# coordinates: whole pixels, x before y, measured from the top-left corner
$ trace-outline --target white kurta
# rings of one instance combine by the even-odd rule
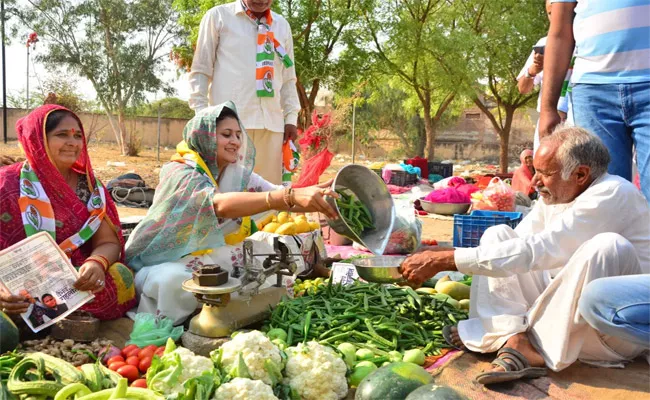
[[[514,333],[527,332],[551,369],[560,371],[579,359],[591,361],[619,362],[637,356],[643,349],[609,337],[602,337],[585,322],[577,310],[580,295],[586,284],[595,279],[610,276],[650,273],[650,207],[639,191],[631,184],[622,178],[605,174],[569,205],[546,206],[541,200],[515,230],[505,226],[494,227],[487,230],[481,240],[481,247],[456,250],[455,259],[459,271],[475,275],[471,294],[470,319],[459,324],[459,335],[469,350],[481,352],[497,351]]]
[[[256,82],[257,26],[246,14],[240,0],[215,7],[206,12],[200,24],[195,52],[189,77],[190,91],[189,107],[197,111],[211,105],[220,104],[230,100],[234,102],[243,125],[247,130],[264,129],[274,132],[284,132],[284,124],[296,125],[298,114],[301,108],[296,88],[297,81],[295,67],[285,68],[281,60],[276,56],[274,60],[274,97],[257,97]],[[280,14],[272,13],[271,31],[284,48],[291,59],[295,61],[291,29],[287,21]],[[265,149],[258,148],[258,152]]]

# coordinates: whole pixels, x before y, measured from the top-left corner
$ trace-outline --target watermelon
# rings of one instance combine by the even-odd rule
[[[468,398],[460,394],[451,388],[434,384],[426,384],[428,385],[421,386],[412,392],[407,396],[405,400],[468,400]]]
[[[17,346],[19,342],[19,332],[17,327],[10,317],[4,313],[0,311],[0,354],[10,351],[14,350]]]
[[[403,400],[413,391],[419,387],[426,384],[432,383],[433,379],[431,375],[421,367],[412,363],[404,362],[395,362],[380,368],[364,378],[359,385],[356,391],[355,400]]]

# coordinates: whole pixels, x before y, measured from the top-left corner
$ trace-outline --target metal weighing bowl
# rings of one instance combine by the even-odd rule
[[[340,169],[334,180],[333,185],[334,189],[346,188],[353,192],[356,196],[368,209],[372,217],[376,229],[364,232],[358,237],[341,217],[335,220],[327,219],[327,223],[335,232],[360,244],[376,255],[382,255],[387,245],[393,226],[395,214],[393,199],[385,183],[375,172],[361,165],[349,164]],[[340,211],[333,197],[326,196],[326,200],[340,215]]]
[[[377,256],[361,259],[357,259],[352,262],[361,278],[369,282],[386,284],[387,283],[395,283],[405,281],[400,271],[400,266],[406,258],[405,256]]]
[[[448,215],[463,214],[467,213],[471,203],[435,203],[420,199],[420,203],[423,210],[427,212],[442,215]]]

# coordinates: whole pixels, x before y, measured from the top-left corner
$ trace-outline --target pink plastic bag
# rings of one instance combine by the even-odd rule
[[[436,190],[428,194],[424,199],[425,200],[434,203],[470,203],[470,198],[468,194],[464,193],[453,187],[450,187],[445,189]]]
[[[476,196],[472,196],[473,209],[480,210],[502,211],[511,212],[515,210],[515,206],[516,192],[507,184],[497,177],[494,177],[486,188],[482,193],[482,198],[477,198]]]

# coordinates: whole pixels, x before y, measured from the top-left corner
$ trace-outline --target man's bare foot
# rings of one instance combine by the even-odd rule
[[[465,348],[465,346],[462,341],[459,335],[457,326],[452,326],[451,329],[451,340],[453,345],[459,348]]]
[[[542,356],[535,350],[530,341],[527,334],[524,332],[513,336],[507,341],[503,347],[512,348],[521,353],[528,361],[531,367],[545,367],[545,362]],[[506,371],[502,366],[495,366],[490,371],[498,372],[499,371]]]

